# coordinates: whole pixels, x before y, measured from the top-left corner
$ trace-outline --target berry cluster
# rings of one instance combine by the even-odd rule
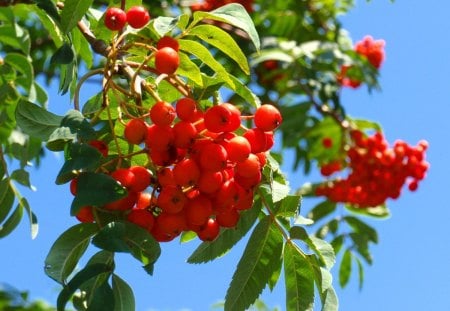
[[[206,0],[204,1],[195,3],[190,6],[191,10],[194,11],[209,11],[213,10],[230,3],[238,3],[242,5],[248,12],[253,12],[253,0]]]
[[[409,190],[414,191],[418,188],[418,182],[425,177],[429,164],[425,159],[425,152],[428,146],[426,141],[419,142],[417,146],[411,146],[403,141],[396,141],[393,147],[390,147],[382,134],[378,132],[367,138],[361,131],[355,130],[350,133],[354,145],[347,151],[347,159],[348,163],[334,162],[321,166],[322,175],[329,176],[347,166],[350,172],[345,179],[337,179],[318,187],[315,195],[328,197],[331,201],[349,203],[361,208],[381,205],[389,198],[399,198],[404,183],[408,183]]]
[[[367,59],[371,65],[378,69],[382,66],[381,65],[385,58],[385,54],[384,50],[385,42],[384,40],[375,40],[370,36],[365,36],[362,40],[356,43],[354,48],[357,53],[367,58]],[[353,79],[348,76],[349,71],[352,69],[352,66],[345,65],[341,67],[341,71],[338,76],[338,81],[341,85],[353,88],[357,88],[361,85],[361,81]]]
[[[262,169],[266,162],[265,154],[274,144],[274,130],[280,125],[282,118],[278,109],[271,105],[263,105],[256,110],[254,116],[243,116],[237,107],[229,103],[222,103],[202,111],[195,100],[186,97],[178,100],[175,105],[162,101],[158,102],[151,107],[148,114],[149,120],[142,118],[132,118],[126,123],[123,136],[129,144],[141,146],[148,155],[149,166],[134,166],[116,169],[109,174],[128,191],[127,197],[98,208],[108,211],[120,211],[130,221],[146,229],[159,241],[170,241],[184,231],[195,231],[201,240],[210,241],[216,238],[221,227],[232,228],[238,223],[240,211],[252,208],[254,191],[262,178]],[[92,207],[84,207],[76,217],[81,221],[93,221]],[[254,127],[249,129],[243,127],[241,120],[253,119]],[[97,141],[90,144],[105,153],[105,147]],[[71,182],[71,192],[76,195],[76,178]]]
[[[107,9],[105,13],[104,20],[105,26],[109,29],[113,31],[117,31],[122,29],[127,23],[133,28],[138,29],[142,28],[149,22],[150,18],[149,12],[145,8],[141,6],[133,6],[126,12],[119,8],[113,7]]]

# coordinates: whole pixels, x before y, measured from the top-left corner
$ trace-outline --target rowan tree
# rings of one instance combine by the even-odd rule
[[[152,274],[160,253],[160,244],[178,240],[184,243],[202,241],[187,262],[204,263],[221,257],[247,235],[248,241],[225,296],[224,310],[245,310],[256,301],[265,287],[274,288],[283,272],[287,310],[312,310],[317,293],[323,311],[338,310],[338,301],[330,271],[335,264],[339,270],[338,284],[343,287],[348,283],[353,261],[361,268],[372,263],[370,246],[378,243],[378,233],[363,217],[385,218],[389,215],[388,200],[399,198],[404,187],[414,192],[425,177],[429,165],[425,155],[428,145],[425,139],[412,146],[402,140],[387,142],[379,124],[374,121],[350,118],[341,99],[342,88],[364,88],[373,91],[379,89],[378,80],[385,59],[384,40],[370,36],[352,39],[337,17],[352,9],[353,1],[292,0],[280,1],[252,0],[230,1],[153,1],[127,0],[95,1],[12,0],[0,2],[0,237],[5,237],[15,229],[25,212],[30,217],[32,238],[37,234],[37,218],[17,185],[32,187],[27,164],[44,160],[49,152],[63,152],[65,161],[55,179],[56,184],[70,184],[73,201],[67,203],[67,214],[77,218],[79,223],[63,232],[49,251],[45,263],[45,273],[61,285],[56,308],[63,311],[70,300],[76,310],[135,310],[132,287],[115,273],[115,253],[128,253],[143,265],[143,273]],[[46,85],[36,82],[41,75],[47,83],[57,80],[61,94],[69,94],[74,108],[59,116],[47,108],[47,102],[59,100],[47,96]],[[292,190],[281,166],[286,150],[294,150],[294,177],[304,180],[304,186]],[[81,269],[74,271],[88,247],[98,250]],[[95,92],[87,101],[80,100],[88,81]],[[314,180],[311,176],[316,170],[323,178]]]

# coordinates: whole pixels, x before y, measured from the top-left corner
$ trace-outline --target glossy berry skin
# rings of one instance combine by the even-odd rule
[[[105,14],[104,20],[105,26],[109,29],[113,31],[117,31],[121,29],[126,25],[127,21],[127,15],[124,11],[119,8],[112,7],[114,8],[108,8]]]
[[[138,29],[142,28],[149,22],[150,18],[149,12],[143,7],[141,6],[133,6],[127,11],[126,15],[129,25],[133,28]]]
[[[280,112],[275,106],[268,104],[263,105],[256,110],[254,117],[255,126],[260,129],[264,131],[272,131],[276,129],[282,122],[282,117]]]
[[[150,117],[153,123],[157,125],[162,126],[170,125],[174,120],[176,116],[176,112],[174,107],[170,104],[166,102],[162,101],[160,101],[155,104],[150,110]]]
[[[158,72],[162,74],[167,74],[169,75],[175,73],[179,65],[180,61],[179,56],[177,51],[170,47],[165,47],[161,49],[160,49],[155,52],[155,67]]]
[[[197,232],[199,238],[203,241],[212,241],[216,239],[219,234],[220,230],[220,226],[218,222],[214,219],[210,218],[204,226],[202,226],[201,230]]]
[[[179,44],[177,40],[173,38],[168,36],[163,36],[158,42],[156,47],[158,48],[156,49],[161,49],[165,47],[170,47],[176,51],[178,52],[179,48]]]
[[[155,221],[154,217],[152,213],[144,209],[134,209],[130,211],[130,212],[127,216],[127,220],[149,231],[152,229]]]
[[[124,132],[124,136],[127,141],[131,144],[135,144],[137,145],[141,143],[145,140],[145,138],[147,131],[147,126],[145,122],[143,120],[139,119],[130,119],[125,126]]]

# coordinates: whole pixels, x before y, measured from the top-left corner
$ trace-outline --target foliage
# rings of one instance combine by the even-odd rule
[[[35,1],[0,1],[0,224],[0,237],[5,237],[15,229],[25,212],[30,220],[32,238],[37,235],[37,219],[25,198],[18,191],[17,184],[33,189],[27,167],[32,162],[38,165],[46,151],[64,153],[65,162],[55,180],[57,184],[71,183],[74,199],[67,211],[81,222],[68,229],[55,241],[45,261],[45,273],[63,287],[56,302],[58,310],[63,310],[70,301],[77,310],[134,310],[135,302],[131,286],[115,273],[115,252],[128,253],[142,264],[144,271],[151,275],[160,254],[160,243],[172,240],[182,232],[180,240],[187,243],[197,236],[203,241],[188,259],[188,263],[205,263],[221,257],[245,236],[250,237],[229,286],[224,303],[224,310],[245,310],[255,302],[264,288],[274,289],[283,272],[286,294],[286,310],[313,310],[315,301],[320,301],[322,311],[338,310],[338,301],[330,271],[340,257],[338,285],[346,287],[356,262],[361,287],[364,279],[363,266],[372,263],[370,245],[379,243],[376,229],[366,222],[366,218],[387,218],[390,213],[384,198],[382,204],[367,205],[333,199],[333,194],[322,198],[321,189],[338,184],[339,178],[331,175],[338,171],[357,172],[350,149],[365,155],[371,152],[371,140],[381,137],[381,126],[369,120],[356,120],[348,116],[340,96],[342,88],[366,86],[371,91],[378,89],[379,68],[384,58],[383,43],[368,37],[354,45],[337,17],[353,8],[353,1],[297,0],[275,1],[240,1],[222,6],[221,1],[206,1],[211,7],[182,6],[174,1],[66,1],[39,0]],[[250,206],[232,209],[240,220],[233,226],[223,226],[212,239],[205,222],[169,232],[161,229],[162,215],[166,214],[161,201],[164,186],[159,175],[164,167],[174,170],[181,158],[192,159],[196,157],[194,144],[175,148],[173,141],[157,152],[154,144],[174,128],[181,118],[164,125],[167,132],[132,143],[126,128],[131,120],[146,120],[146,130],[157,123],[151,109],[161,102],[175,103],[184,97],[194,100],[202,115],[223,103],[230,103],[240,111],[242,124],[231,131],[245,138],[262,105],[270,104],[282,112],[283,122],[277,130],[278,150],[252,150],[251,155],[261,154],[258,181],[245,189],[251,196]],[[387,142],[379,140],[383,148],[370,159],[378,159],[381,167],[387,161],[399,159],[400,188],[406,181],[413,192],[429,166],[425,159],[426,142],[412,148],[403,143],[388,149]],[[136,5],[150,9],[151,21],[140,29],[127,27],[117,32],[105,27],[105,7],[119,7],[125,11]],[[293,190],[280,168],[284,150],[295,151],[294,172],[307,176],[317,168],[326,179]],[[70,94],[75,108],[60,116],[47,110],[48,98],[44,87],[37,82],[38,75],[47,81],[59,80],[59,92]],[[144,167],[149,175],[145,189],[137,191],[116,175],[134,167]],[[158,42],[165,37],[174,38],[177,43],[175,60],[158,61]],[[85,81],[101,77],[95,94],[86,103],[79,103]],[[193,140],[225,141],[226,130],[213,133],[206,125]],[[131,216],[144,192],[151,200],[143,207],[152,226]],[[239,180],[239,164],[229,162],[220,176],[235,174],[229,180]],[[89,246],[99,249],[79,271],[74,270]],[[178,187],[187,197],[198,188],[196,182]],[[220,202],[213,200],[214,210],[208,217],[214,222],[220,217]],[[307,211],[305,202],[320,202]],[[263,131],[267,137],[273,137],[273,129]],[[177,64],[172,72],[167,66],[172,61]],[[191,123],[207,123],[206,117]],[[358,183],[351,188],[362,192]],[[242,194],[233,193],[238,202]],[[399,157],[391,159],[392,151]]]

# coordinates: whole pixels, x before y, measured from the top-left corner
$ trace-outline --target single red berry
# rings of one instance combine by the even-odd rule
[[[177,51],[170,47],[166,47],[159,49],[155,52],[155,67],[158,72],[162,74],[167,74],[169,75],[175,73],[179,65],[180,61],[179,56]]]
[[[144,209],[134,209],[130,211],[130,212],[127,216],[127,220],[130,222],[135,224],[149,231],[152,229],[155,222],[155,218],[151,212]]]
[[[227,163],[227,157],[228,159],[227,153],[225,149],[222,145],[214,143],[210,143],[202,148],[200,152],[200,165],[202,169],[207,170],[215,171],[219,171],[225,168]]]
[[[147,133],[147,126],[145,122],[143,120],[139,119],[130,119],[125,126],[124,132],[124,136],[127,141],[131,144],[135,144],[137,145],[142,143],[145,139],[145,137]]]
[[[197,103],[194,99],[185,97],[187,98],[182,98],[177,101],[176,106],[176,111],[178,118],[184,121],[193,122],[196,115],[197,109]]]
[[[181,189],[176,186],[167,186],[162,188],[157,200],[157,205],[166,213],[174,214],[180,212],[184,208],[187,199]]]
[[[134,173],[129,169],[125,168],[119,168],[111,173],[111,177],[115,179],[117,181],[124,187],[128,189],[130,189],[136,181],[136,177]]]
[[[217,105],[210,108],[205,112],[204,119],[205,125],[208,130],[214,133],[229,132],[235,131],[240,125],[240,111],[233,105],[226,103],[225,104]]]
[[[171,214],[163,212],[156,219],[156,221],[155,225],[159,226],[161,231],[162,231],[170,236],[175,237],[179,235],[180,233],[186,229],[186,221],[184,213]]]
[[[156,47],[158,50],[163,48],[165,47],[169,47],[173,49],[178,52],[179,50],[179,44],[177,40],[171,37],[167,36],[162,36],[164,37],[160,38],[158,42]]]
[[[77,188],[78,180],[79,179],[75,178],[71,180],[70,185],[70,190],[71,194],[75,196],[77,192]]]
[[[228,155],[228,159],[233,162],[241,162],[245,160],[249,157],[251,150],[251,146],[249,142],[245,137],[241,136],[237,136],[228,141],[228,142],[225,147]]]
[[[89,206],[85,206],[81,208],[76,215],[76,218],[81,222],[86,223],[90,223],[94,222],[94,218],[92,210],[93,207]]]
[[[102,141],[98,140],[93,140],[89,142],[89,145],[93,147],[99,151],[102,155],[104,157],[106,157],[108,154],[108,147],[106,143]]]
[[[193,144],[198,133],[196,128],[192,123],[185,121],[180,121],[173,126],[174,138],[174,145],[179,148],[187,148],[189,147]]]
[[[130,191],[129,191],[127,196],[119,200],[108,203],[104,206],[105,209],[112,210],[118,210],[123,211],[128,210],[133,208],[137,201],[138,197],[138,193]]]
[[[213,212],[212,204],[210,199],[206,196],[201,194],[194,198],[187,201],[185,209],[187,223],[195,225],[202,225],[206,223]]]
[[[211,218],[210,218],[204,226],[202,226],[201,230],[197,232],[199,238],[203,241],[212,241],[216,239],[219,234],[220,230],[220,227],[218,223],[215,219]]]
[[[189,159],[184,159],[175,165],[173,171],[174,178],[177,184],[182,187],[187,187],[195,185],[199,179],[200,175],[200,170],[198,164],[193,159],[187,158]]]
[[[256,111],[254,117],[255,126],[260,129],[264,131],[272,131],[278,127],[282,122],[282,117],[280,112],[275,106],[268,104],[259,107]]]
[[[126,25],[127,21],[127,15],[122,9],[113,7],[112,8],[108,8],[105,14],[104,20],[105,26],[109,29],[113,31],[117,31],[121,29]]]
[[[148,127],[145,142],[148,147],[153,150],[161,151],[165,151],[169,150],[170,146],[173,145],[174,139],[174,135],[173,128],[169,126],[161,126],[152,124]]]
[[[143,7],[141,6],[133,6],[128,10],[126,14],[127,20],[130,26],[136,29],[138,29],[143,27],[149,22],[150,18],[149,12]]]
[[[154,205],[156,205],[156,199],[151,193],[147,192],[140,192],[136,203],[135,209],[148,209],[152,207]]]
[[[221,226],[227,228],[232,228],[236,226],[239,220],[240,216],[239,212],[235,209],[233,208],[228,210],[227,210],[216,213],[216,220],[219,224]]]
[[[261,167],[258,156],[254,154],[250,154],[248,158],[236,164],[235,169],[235,173],[240,176],[249,178],[253,177],[259,173],[260,173],[261,169]]]
[[[152,173],[146,168],[142,166],[132,166],[128,169],[135,175],[135,177],[134,181],[129,187],[131,191],[140,192],[144,191],[146,188],[150,186],[152,179]]]
[[[267,139],[268,137],[264,131],[258,128],[254,128],[246,131],[243,135],[249,142],[251,146],[251,152],[256,154],[262,152],[267,151]]]
[[[210,194],[217,192],[220,188],[224,180],[223,174],[221,172],[207,171],[202,171],[199,178],[197,184],[198,189],[203,193]]]
[[[176,112],[174,107],[170,104],[166,102],[162,101],[160,101],[155,104],[150,110],[150,118],[154,124],[161,126],[171,125],[176,116]]]

